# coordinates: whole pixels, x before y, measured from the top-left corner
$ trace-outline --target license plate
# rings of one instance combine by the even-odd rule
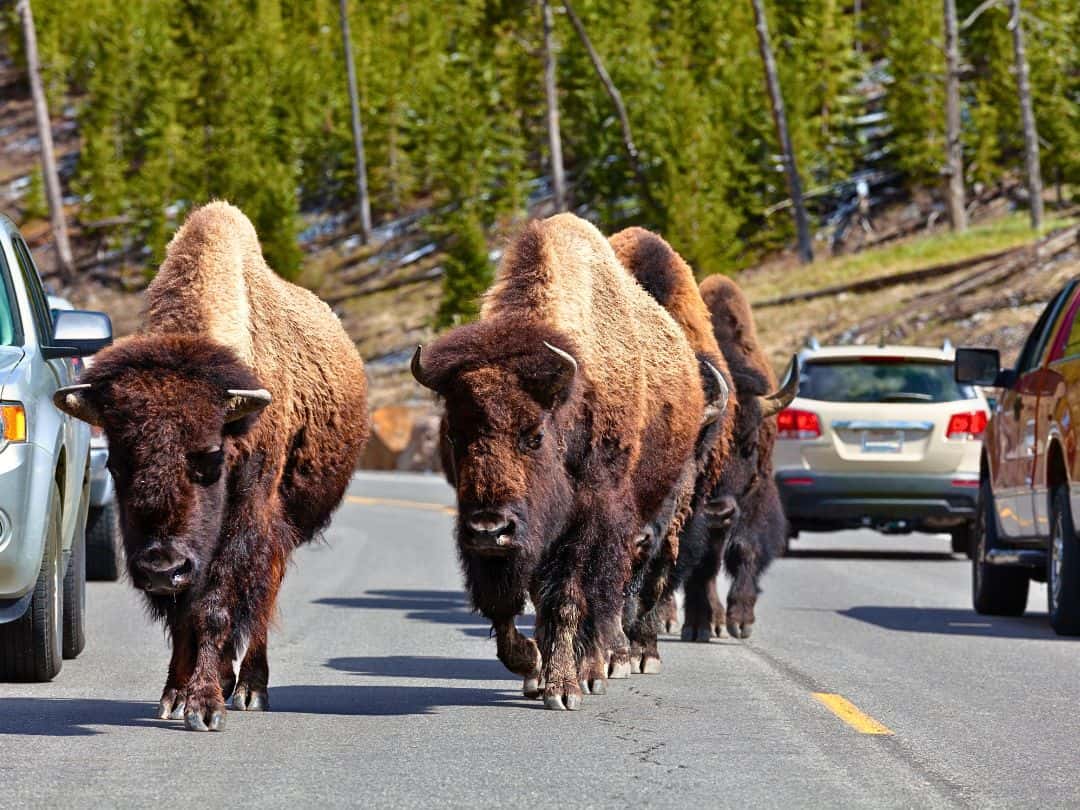
[[[900,453],[903,449],[904,431],[882,430],[867,430],[862,433],[862,452],[867,453]]]

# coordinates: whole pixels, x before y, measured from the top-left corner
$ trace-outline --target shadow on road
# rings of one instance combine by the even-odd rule
[[[383,676],[387,677],[474,680],[503,680],[515,678],[498,660],[447,658],[429,656],[389,656],[385,657],[347,657],[330,659],[325,665],[334,669],[359,675]]]
[[[915,561],[941,561],[962,563],[969,566],[971,562],[961,556],[946,552],[899,551],[879,550],[868,550],[854,549],[850,550],[836,549],[792,549],[785,554],[783,558],[826,559],[845,559]]]
[[[886,629],[906,632],[989,637],[1055,640],[1069,640],[1055,634],[1048,624],[1046,615],[1037,613],[1017,618],[980,615],[971,610],[957,609],[890,606],[858,606],[837,612],[842,615]]]
[[[441,590],[397,590],[370,590],[358,597],[329,597],[313,600],[313,604],[345,608],[403,610],[407,619],[441,624],[472,625],[459,630],[468,637],[487,638],[491,633],[490,621],[473,611],[465,593],[461,591]],[[529,635],[533,632],[534,617],[530,614],[518,617],[518,629]]]
[[[420,687],[374,685],[370,686],[336,685],[295,685],[270,688],[270,702],[274,713],[286,712],[305,714],[356,716],[392,716],[433,714],[437,708],[463,706],[481,708],[487,706],[514,706],[524,709],[543,709],[542,702],[526,700],[519,693],[486,688]]]
[[[89,726],[152,726],[161,723],[155,717],[156,704],[144,702],[88,699],[36,698],[0,698],[0,735],[16,734],[38,736],[93,736],[104,732]]]

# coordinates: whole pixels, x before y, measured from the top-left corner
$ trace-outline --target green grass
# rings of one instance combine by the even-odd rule
[[[916,236],[879,248],[856,254],[820,260],[807,267],[778,267],[755,272],[739,282],[751,301],[758,301],[797,291],[804,291],[956,261],[987,253],[991,253],[1019,246],[1035,240],[1026,211],[1016,212],[992,221],[974,226],[959,235],[944,230],[928,236]],[[1043,233],[1071,224],[1076,220],[1065,218],[1052,218],[1046,221]]]

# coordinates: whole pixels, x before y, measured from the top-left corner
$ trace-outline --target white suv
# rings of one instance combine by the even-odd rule
[[[778,417],[778,435],[774,453],[774,469],[793,539],[800,530],[823,531],[868,527],[887,533],[950,532],[953,552],[971,554],[971,532],[978,494],[981,441],[989,415],[988,403],[978,389],[954,381],[954,350],[947,344],[940,349],[899,346],[820,347],[815,344],[801,353],[799,395]]]

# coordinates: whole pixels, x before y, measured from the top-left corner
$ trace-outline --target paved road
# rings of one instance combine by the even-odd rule
[[[89,649],[50,685],[0,685],[0,807],[202,806],[541,807],[817,807],[1076,806],[1080,800],[1076,751],[1080,710],[1079,645],[1055,638],[1045,623],[1045,589],[1033,591],[1031,616],[1016,620],[978,618],[968,609],[968,564],[945,553],[946,540],[880,537],[866,532],[803,538],[796,556],[779,561],[767,577],[756,636],[750,642],[664,643],[665,674],[615,682],[607,696],[589,698],[578,714],[548,712],[518,696],[519,682],[500,667],[483,621],[470,613],[462,595],[450,539],[450,492],[435,478],[363,475],[338,514],[324,544],[298,553],[282,596],[280,622],[271,644],[271,714],[231,714],[225,734],[196,734],[152,717],[167,665],[167,647],[128,586],[91,583]],[[862,734],[813,697],[813,693],[837,694],[862,711],[851,721],[862,728],[882,723],[893,735]]]

